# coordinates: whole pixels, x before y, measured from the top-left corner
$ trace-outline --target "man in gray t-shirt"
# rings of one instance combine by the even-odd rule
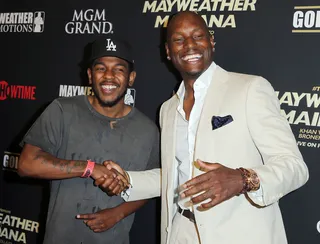
[[[88,76],[95,95],[56,99],[50,104],[29,130],[23,140],[23,149],[20,157],[18,171],[20,175],[51,180],[51,189],[44,244],[67,243],[85,244],[90,243],[98,244],[102,243],[123,244],[129,243],[129,231],[132,225],[135,211],[147,201],[125,202],[119,194],[127,184],[126,179],[117,172],[109,170],[102,164],[109,160],[117,163],[126,170],[144,170],[159,167],[159,139],[158,130],[154,123],[137,109],[125,104],[124,99],[127,88],[133,84],[135,77],[130,47],[125,42],[109,38],[95,41],[92,46],[92,53],[88,70]],[[94,185],[94,181],[103,177],[114,185],[114,191],[106,194]]]

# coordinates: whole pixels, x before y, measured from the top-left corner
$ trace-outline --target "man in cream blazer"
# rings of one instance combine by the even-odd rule
[[[258,173],[263,192],[262,196],[255,196],[254,193],[242,194],[225,201],[205,211],[198,211],[195,206],[194,210],[195,218],[202,244],[283,244],[287,243],[282,219],[278,201],[281,197],[303,185],[308,180],[308,171],[296,144],[288,123],[280,114],[278,101],[273,89],[267,81],[260,77],[227,72],[218,66],[206,97],[196,137],[194,160],[199,159],[209,162],[218,162],[230,168],[244,167],[253,169]],[[144,198],[151,198],[161,194],[161,243],[168,243],[173,217],[176,211],[176,206],[173,199],[175,190],[174,182],[176,174],[174,165],[175,147],[175,123],[177,115],[178,98],[174,96],[163,104],[160,117],[162,170],[156,170],[141,172],[129,172],[133,183],[133,188],[130,194],[129,200],[136,200]],[[230,115],[234,118],[232,122],[220,128],[212,130],[211,119],[212,115]],[[197,167],[193,167],[193,176],[204,174]]]
[[[283,244],[287,243],[283,222],[278,202],[281,197],[303,185],[308,179],[308,171],[289,125],[285,118],[281,116],[279,103],[271,84],[262,77],[229,72],[216,65],[212,60],[214,43],[202,18],[193,12],[180,12],[169,22],[166,47],[168,58],[180,72],[183,81],[177,93],[162,105],[160,113],[162,169],[139,172],[128,172],[133,187],[130,191],[129,201],[155,197],[161,195],[161,244],[197,244]],[[180,145],[185,134],[189,141],[190,169],[189,181],[180,188],[186,190],[179,198],[193,197],[181,212],[176,200],[177,182],[180,172],[177,154],[181,155]],[[181,120],[180,110],[189,129],[182,132],[178,126]],[[192,132],[192,125],[194,130],[194,136]],[[183,213],[190,211],[188,215]],[[178,216],[181,222],[177,222]]]

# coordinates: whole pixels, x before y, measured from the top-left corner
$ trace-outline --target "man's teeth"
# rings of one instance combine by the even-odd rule
[[[117,87],[115,85],[103,85],[102,88],[105,89],[109,89],[107,90],[114,89]]]
[[[191,55],[187,55],[181,58],[185,61],[195,61],[201,58],[203,56],[199,54],[193,54]]]

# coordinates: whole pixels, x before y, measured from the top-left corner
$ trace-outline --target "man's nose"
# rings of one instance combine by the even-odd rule
[[[114,78],[114,74],[112,70],[108,69],[106,69],[106,71],[104,73],[104,79],[108,80],[112,80]]]
[[[196,42],[194,38],[193,37],[189,37],[185,39],[184,46],[190,48],[196,45]]]

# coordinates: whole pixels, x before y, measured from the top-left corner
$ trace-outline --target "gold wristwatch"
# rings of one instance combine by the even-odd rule
[[[242,176],[243,180],[243,187],[240,193],[242,194],[244,193],[256,191],[260,188],[260,182],[259,178],[257,174],[254,170],[250,169],[246,169],[241,167],[241,168],[236,169],[239,170]]]

